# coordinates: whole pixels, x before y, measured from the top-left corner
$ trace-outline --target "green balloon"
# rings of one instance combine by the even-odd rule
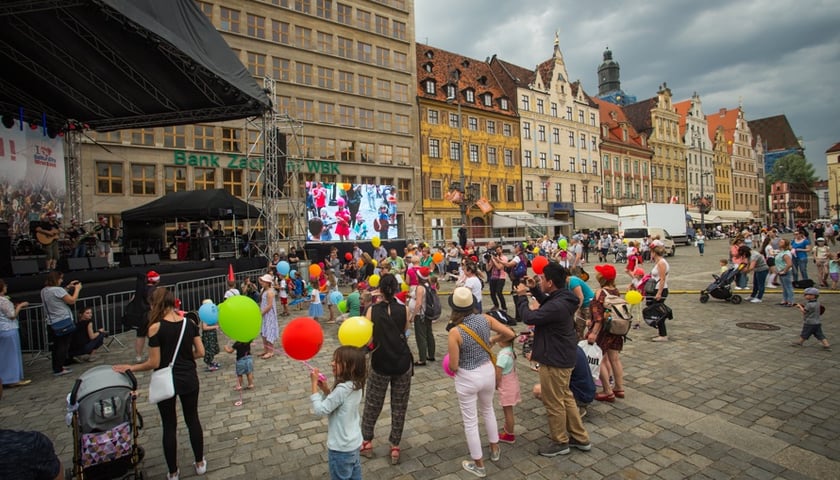
[[[218,306],[218,319],[221,330],[229,337],[234,340],[242,342],[249,342],[259,336],[261,329],[262,317],[259,305],[249,297],[241,295],[237,295],[227,299]]]
[[[338,302],[337,307],[340,312],[345,313],[348,311],[347,303],[346,300],[342,300]]]
[[[567,239],[563,238],[558,241],[558,247],[562,250],[566,250],[568,243]]]

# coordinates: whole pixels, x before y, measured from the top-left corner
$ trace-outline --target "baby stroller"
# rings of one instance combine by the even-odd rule
[[[73,461],[71,479],[86,480],[122,478],[143,479],[139,466],[145,453],[137,442],[142,423],[142,418],[136,408],[136,398],[137,380],[131,372],[117,373],[108,365],[100,365],[85,372],[76,381],[67,399],[67,421],[73,430]]]
[[[627,245],[622,242],[619,242],[613,246],[612,251],[615,257],[614,263],[627,263]]]
[[[714,298],[723,300],[739,305],[742,301],[742,297],[736,294],[732,294],[731,285],[739,271],[743,268],[743,264],[731,266],[728,270],[721,275],[713,275],[715,281],[700,292],[700,302],[705,303],[709,300],[710,296]]]

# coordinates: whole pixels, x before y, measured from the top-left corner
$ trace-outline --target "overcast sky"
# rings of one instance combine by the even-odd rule
[[[741,98],[748,121],[785,113],[796,135],[805,139],[806,155],[820,178],[826,178],[825,151],[840,139],[840,0],[647,0],[643,2],[548,0],[416,0],[416,41],[481,60],[496,54],[500,58],[528,69],[551,57],[555,32],[559,32],[560,45],[571,81],[580,79],[587,94],[597,95],[597,70],[607,45],[621,68],[621,89],[640,100],[652,97],[663,82],[668,84],[676,102],[687,99],[696,91],[701,97],[705,114],[737,106]]]

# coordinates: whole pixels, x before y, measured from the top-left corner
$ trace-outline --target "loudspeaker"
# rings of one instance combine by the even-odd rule
[[[0,275],[5,275],[7,276],[12,274],[11,267],[11,260],[12,256],[11,249],[11,238],[7,236],[0,236]]]
[[[89,257],[90,267],[93,269],[99,269],[108,268],[109,266],[107,257]]]
[[[12,271],[14,275],[28,275],[37,274],[39,271],[38,264],[37,260],[33,260],[22,260],[12,261],[11,264]]]
[[[144,256],[144,260],[146,265],[156,265],[160,263],[160,259],[159,254],[155,253],[156,254],[145,254]]]
[[[145,261],[144,255],[130,255],[129,258],[129,262],[131,267],[142,266],[144,266],[146,262]]]
[[[79,270],[84,270],[88,269],[90,265],[87,257],[83,257],[79,258],[67,258],[67,266],[68,270],[72,271]]]
[[[275,166],[277,174],[277,187],[281,189],[286,184],[288,155],[287,148],[287,135],[278,128],[266,133],[274,140],[275,149],[272,155],[276,164]],[[266,196],[266,187],[263,183],[263,195]]]

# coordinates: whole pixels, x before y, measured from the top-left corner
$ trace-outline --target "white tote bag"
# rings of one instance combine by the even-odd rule
[[[593,379],[599,379],[601,361],[603,357],[602,349],[595,343],[590,344],[587,340],[583,340],[578,343],[578,345],[584,352],[587,358],[588,363]]]
[[[152,372],[149,388],[149,403],[155,404],[175,396],[175,392],[173,374],[173,367],[178,354],[185,331],[187,320],[183,319],[182,327],[178,342],[172,360],[168,366]]]

